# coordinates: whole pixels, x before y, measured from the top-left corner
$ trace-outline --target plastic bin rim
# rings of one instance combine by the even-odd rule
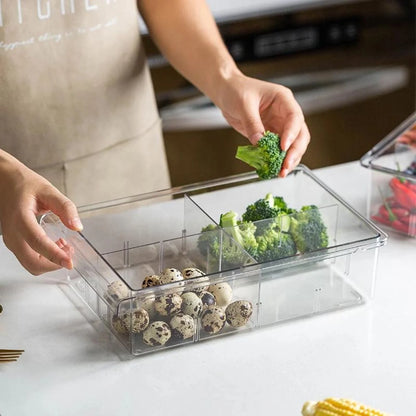
[[[256,180],[260,181],[255,171],[239,174],[207,181],[197,182],[192,184],[164,189],[152,192],[145,193],[124,198],[116,199],[94,204],[86,205],[78,207],[78,212],[91,212],[96,210],[119,206],[120,205],[143,201],[150,199],[181,194],[184,196],[195,191],[207,189],[214,187],[240,183],[247,181]],[[295,175],[301,172],[308,176],[326,191],[335,199],[348,209],[371,229],[376,233],[375,237],[380,238],[383,243],[387,238],[387,234],[382,231],[379,227],[362,215],[333,190],[322,181],[304,164],[299,164],[293,171],[289,173],[290,176]],[[412,115],[411,119],[416,121],[416,112]],[[407,121],[407,125],[411,124],[410,117]]]
[[[395,175],[398,174],[398,171],[385,167],[375,164],[374,162],[394,141],[414,124],[416,123],[416,112],[414,112],[398,126],[383,139],[378,143],[369,151],[362,156],[360,160],[360,163],[363,167],[378,171]],[[415,180],[415,176],[407,173],[400,171],[400,176],[404,177]]]

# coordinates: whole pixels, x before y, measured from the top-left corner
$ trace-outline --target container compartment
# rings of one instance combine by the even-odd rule
[[[198,184],[81,208],[84,230],[81,234],[68,230],[55,215],[46,214],[40,222],[52,239],[65,238],[74,250],[74,269],[66,273],[69,285],[98,316],[132,355],[139,355],[247,331],[281,322],[363,304],[374,294],[378,250],[386,241],[385,235],[323,184],[305,166],[299,166],[288,178],[260,181],[255,174],[247,174],[203,184]],[[222,229],[218,224],[220,214],[230,210],[242,213],[247,205],[267,194],[283,196],[289,207],[299,210],[303,205],[316,205],[328,231],[328,246],[260,262],[233,238],[233,229]],[[168,269],[176,269],[185,273],[184,268],[198,269],[198,273],[185,279],[154,286],[142,287],[145,278],[152,275],[161,276]],[[200,250],[203,241],[215,241],[216,252]],[[231,245],[234,251],[233,263],[226,252]],[[266,220],[255,224],[259,226],[274,220]],[[202,232],[208,225],[212,225],[212,230]]]
[[[367,206],[367,216],[389,232],[400,233],[412,237],[416,237],[416,112],[361,158],[361,165],[371,170]]]

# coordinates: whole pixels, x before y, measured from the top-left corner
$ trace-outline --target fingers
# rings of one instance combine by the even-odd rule
[[[310,141],[310,134],[307,126],[304,122],[299,133],[288,150],[285,159],[283,163],[282,169],[279,175],[280,177],[284,177],[300,163],[301,159],[307,148]]]
[[[299,105],[295,99],[291,91],[286,90],[286,93],[280,105],[284,106],[289,110],[284,118],[283,126],[280,133],[281,139],[281,146],[282,150],[287,151],[295,141],[300,136],[305,125],[305,121],[303,113]]]
[[[77,209],[74,203],[69,199],[62,194],[58,192],[52,192],[46,194],[43,198],[43,203],[53,212],[58,215],[62,222],[69,228],[76,231],[82,231],[83,227],[78,214]]]
[[[23,215],[22,222],[21,232],[23,239],[30,248],[38,254],[38,259],[44,258],[60,267],[64,267],[71,270],[73,266],[70,254],[68,251],[63,249],[63,244],[60,240],[61,247],[55,243],[48,237],[43,229],[37,222],[35,217],[29,213]],[[28,252],[26,247],[25,253],[30,255],[27,261],[32,262],[34,258],[33,254]],[[45,265],[45,261],[41,261],[42,265],[40,267]],[[31,268],[33,269],[33,264]]]
[[[242,121],[246,136],[254,146],[262,136],[265,129],[259,113],[259,105],[257,101],[247,99],[244,106],[242,108]]]
[[[57,270],[63,267],[58,265],[37,253],[23,240],[20,240],[15,247],[15,253],[16,257],[23,267],[27,270],[32,274],[36,276],[40,275],[44,273]]]

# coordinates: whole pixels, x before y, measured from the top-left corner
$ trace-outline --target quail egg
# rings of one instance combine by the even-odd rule
[[[142,308],[147,311],[148,314],[150,319],[154,318],[156,314],[155,305],[155,297],[153,296],[149,296],[144,299],[138,300],[135,304],[137,308]]]
[[[225,311],[226,315],[226,320],[228,324],[235,328],[240,327],[246,325],[250,318],[253,312],[253,307],[252,303],[246,300],[238,300],[233,302],[228,305]]]
[[[210,306],[216,305],[216,303],[215,296],[211,293],[207,291],[202,291],[199,296],[203,304],[203,309],[205,309]]]
[[[167,268],[160,274],[159,278],[160,280],[160,284],[164,284],[178,281],[182,281],[184,279],[183,276],[179,270],[174,268]]]
[[[200,282],[201,284],[206,281],[207,281],[208,283],[209,279],[200,269],[193,267],[189,267],[182,270],[182,274],[185,280],[186,279],[197,278],[199,279],[195,279],[198,283]],[[208,289],[209,284],[205,284],[191,290],[198,294]]]
[[[131,312],[127,312],[123,314],[122,319],[127,329],[133,333],[138,333],[143,331],[148,326],[149,322],[149,315],[147,311],[143,308],[139,308]]]
[[[169,326],[166,322],[160,321],[155,321],[150,323],[148,327],[143,331],[143,342],[150,346],[161,346],[165,344],[171,337],[171,331]]]
[[[193,267],[190,267],[183,269],[181,272],[184,278],[187,279],[195,277],[203,276],[205,275],[200,269]]]
[[[118,301],[125,298],[129,296],[129,290],[127,286],[122,282],[120,280],[116,280],[109,284],[107,290],[107,298],[114,301]]]
[[[204,330],[210,334],[215,334],[219,332],[224,327],[226,320],[226,316],[224,311],[221,307],[215,306],[210,306],[201,314],[201,325]]]
[[[170,320],[170,324],[172,337],[176,339],[181,340],[187,339],[193,337],[195,330],[195,323],[193,317],[187,314],[182,313],[178,313]]]
[[[128,330],[123,320],[123,319],[116,315],[115,314],[112,318],[112,322],[111,323],[114,330],[119,333],[123,335],[124,335],[128,334]]]
[[[208,291],[213,294],[216,300],[216,305],[221,306],[226,306],[231,302],[232,296],[232,290],[231,286],[227,283],[224,282],[215,284],[209,286]]]
[[[156,298],[154,304],[156,312],[163,316],[173,315],[181,310],[182,299],[179,294],[173,293],[175,294],[170,294],[162,296]]]
[[[142,283],[142,288],[153,287],[151,286],[156,286],[160,285],[160,278],[158,275],[154,275],[154,274],[145,277]]]
[[[202,301],[196,293],[192,292],[186,292],[181,296],[182,298],[182,304],[181,306],[182,312],[193,317],[193,318],[197,318],[200,314],[203,308],[203,304]]]
[[[161,284],[165,284],[175,282],[179,282],[184,280],[184,279],[181,273],[178,269],[172,268],[167,268],[159,275],[160,283]],[[178,293],[183,293],[183,289],[182,291],[178,291]],[[182,282],[181,286],[183,286],[183,282]]]

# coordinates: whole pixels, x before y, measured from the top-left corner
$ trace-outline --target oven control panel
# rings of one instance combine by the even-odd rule
[[[224,40],[231,54],[235,60],[239,62],[246,61],[252,61],[271,58],[277,56],[286,55],[332,47],[358,42],[360,30],[358,18],[351,18],[349,19],[331,21],[310,25],[289,27],[282,29],[278,29],[241,35],[241,36],[226,38]]]

